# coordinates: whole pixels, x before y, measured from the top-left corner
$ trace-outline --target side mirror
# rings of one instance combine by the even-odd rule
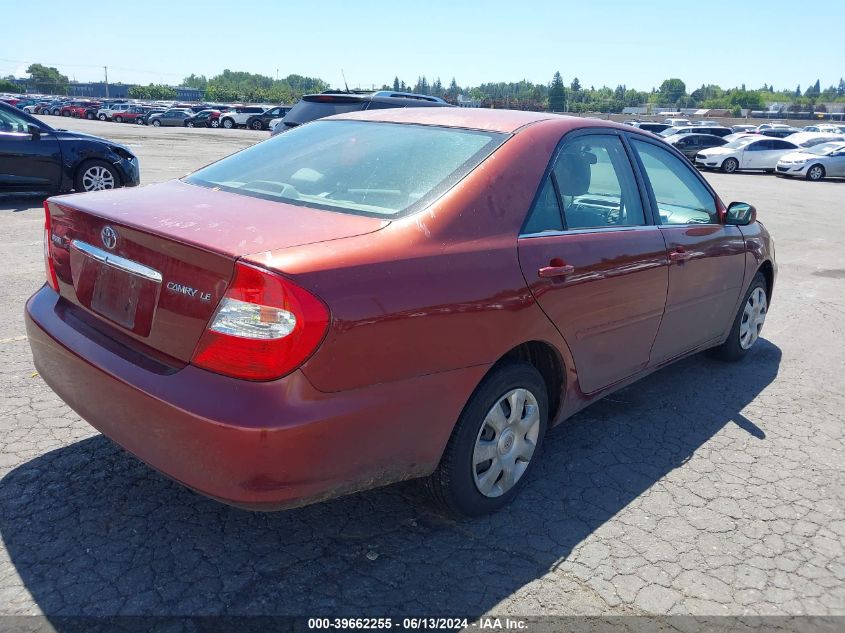
[[[748,203],[738,202],[732,202],[728,207],[726,217],[726,224],[731,225],[746,226],[756,221],[756,208]]]
[[[31,135],[33,140],[39,139],[43,131],[39,126],[32,124],[28,124],[27,129],[28,133]]]

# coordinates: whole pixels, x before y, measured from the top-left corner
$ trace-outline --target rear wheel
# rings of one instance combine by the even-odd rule
[[[722,164],[721,168],[724,173],[733,173],[737,170],[739,165],[737,160],[733,158],[728,158]]]
[[[219,128],[220,126],[219,120],[217,119],[212,119],[209,124],[211,128]]]
[[[135,119],[135,123],[139,125],[144,125],[144,121],[142,117],[138,117]]]
[[[547,426],[548,414],[548,396],[543,378],[534,367],[525,363],[508,363],[492,370],[475,391],[458,420],[437,469],[427,480],[427,487],[436,500],[452,513],[467,516],[477,516],[496,511],[511,501],[525,482],[527,474],[537,460]]]
[[[113,165],[101,160],[89,160],[82,164],[77,171],[74,181],[76,192],[86,192],[110,189],[121,186],[120,177]]]
[[[114,117],[115,122],[122,123],[123,121],[123,117],[120,115],[118,115]]]
[[[824,167],[818,164],[810,167],[807,172],[806,177],[807,180],[816,181],[823,180],[826,174]]]
[[[742,359],[756,342],[764,324],[768,309],[767,285],[764,275],[758,272],[753,279],[735,318],[730,334],[724,343],[710,351],[711,355],[726,361],[737,361]]]
[[[104,114],[99,114],[97,118],[101,121],[106,121],[107,119],[106,115]]]
[[[250,125],[251,129],[256,130],[261,130],[263,129],[263,125],[261,120],[259,119],[255,119],[257,120],[252,121]]]
[[[86,119],[90,120],[94,120],[96,118],[94,114],[89,112],[90,113],[86,113]]]
[[[186,127],[193,128],[195,127],[195,124],[193,122],[189,121],[185,123]]]
[[[152,125],[155,127],[160,127],[161,125],[160,121],[156,119],[157,120],[153,120]]]

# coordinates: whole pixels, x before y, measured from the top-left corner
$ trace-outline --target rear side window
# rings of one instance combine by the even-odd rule
[[[290,204],[378,217],[397,217],[425,207],[465,176],[507,139],[507,134],[441,127],[354,121],[319,121],[310,125],[298,127],[240,152],[196,172],[184,179],[192,184]]]
[[[692,171],[691,167],[673,154],[664,149],[632,138],[631,143],[638,155],[642,164],[657,205],[661,224],[718,224],[719,220],[715,200],[711,193]]]
[[[333,115],[363,110],[367,104],[363,101],[342,102],[336,101],[322,101],[318,102],[301,100],[288,113],[285,118],[288,123],[302,124],[308,122]]]
[[[550,175],[545,179],[539,195],[530,213],[522,232],[528,234],[540,233],[546,231],[563,231],[563,226],[558,198]]]

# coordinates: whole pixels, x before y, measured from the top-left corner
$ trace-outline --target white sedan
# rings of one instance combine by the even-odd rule
[[[739,138],[720,147],[706,150],[697,154],[695,158],[695,165],[700,168],[711,169],[720,169],[726,173],[733,173],[738,170],[759,170],[774,172],[779,159],[788,152],[798,149],[797,145],[791,142],[776,138],[758,135]]]

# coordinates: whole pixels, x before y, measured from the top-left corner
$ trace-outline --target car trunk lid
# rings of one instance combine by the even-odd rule
[[[353,236],[378,230],[389,222],[383,220],[330,212],[261,200],[175,181],[133,190],[120,190],[51,198],[47,204],[51,226],[50,245],[61,296],[81,308],[107,331],[113,333],[177,364],[189,362],[197,344],[233,276],[235,260],[249,254]]]

